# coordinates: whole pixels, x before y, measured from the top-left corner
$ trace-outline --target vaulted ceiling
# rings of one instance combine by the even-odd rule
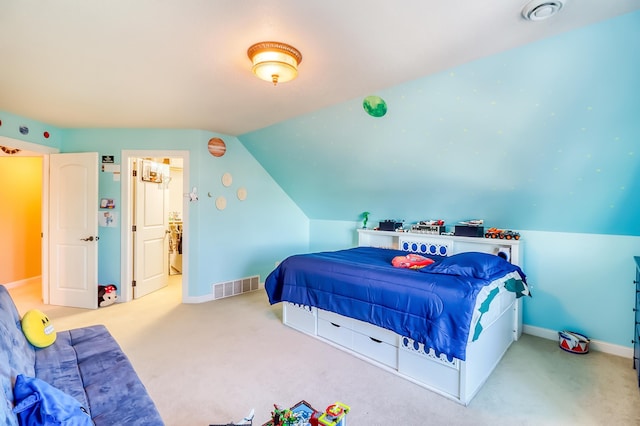
[[[560,13],[545,21],[533,22],[523,19],[521,12],[527,1],[414,0],[397,2],[383,0],[357,1],[326,0],[322,1],[276,0],[245,1],[231,0],[110,0],[64,0],[56,1],[24,0],[0,2],[0,109],[64,128],[164,128],[209,130],[231,135],[239,135],[522,45],[639,9],[639,0],[566,0]],[[304,55],[297,80],[276,86],[254,78],[246,51],[251,44],[267,39],[291,43]]]

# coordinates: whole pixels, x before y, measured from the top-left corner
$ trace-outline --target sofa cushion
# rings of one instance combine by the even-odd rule
[[[28,376],[34,376],[35,350],[28,342],[21,330],[20,317],[11,297],[5,287],[0,284],[0,347],[3,351],[0,351],[0,387],[5,398],[0,406],[0,425],[16,425],[17,421],[11,410],[15,401],[13,390],[13,385],[18,374],[24,374]]]
[[[36,376],[48,382],[68,394],[76,397],[89,410],[96,425],[111,425],[115,423],[131,425],[162,425],[163,423],[154,404],[125,354],[115,340],[102,324],[58,333],[57,341],[51,346],[36,352]],[[80,393],[84,393],[87,403],[81,398]]]
[[[90,409],[84,388],[84,384],[78,366],[77,355],[71,340],[71,336],[69,331],[62,331],[57,333],[57,339],[51,346],[36,351],[35,376],[43,380],[78,400],[81,405]]]

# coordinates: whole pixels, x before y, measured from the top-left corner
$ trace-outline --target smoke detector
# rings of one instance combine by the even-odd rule
[[[563,0],[551,0],[547,1],[541,0],[534,0],[525,5],[522,11],[522,16],[526,19],[532,21],[540,21],[548,19],[559,12],[563,8],[565,1]]]

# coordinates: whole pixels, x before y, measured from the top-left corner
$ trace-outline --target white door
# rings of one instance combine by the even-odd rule
[[[135,283],[133,297],[138,298],[168,285],[168,265],[169,235],[168,218],[169,196],[168,185],[162,182],[158,183],[146,181],[142,177],[149,179],[150,175],[148,169],[144,170],[143,161],[137,160],[134,194],[134,224],[135,228],[134,241],[133,279]],[[153,163],[161,169],[168,175],[168,165]]]
[[[66,154],[51,154],[49,160],[49,304],[95,309],[98,307],[98,284],[97,271],[98,247],[98,153],[70,153]]]

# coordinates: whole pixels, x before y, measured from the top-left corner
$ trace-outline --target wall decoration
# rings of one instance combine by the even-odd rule
[[[237,190],[237,196],[240,201],[244,201],[247,197],[247,192],[246,188],[242,187]]]
[[[115,212],[107,211],[103,211],[99,216],[99,226],[102,227],[116,227],[118,224],[118,214]]]
[[[226,145],[224,141],[222,139],[218,138],[211,138],[208,142],[208,149],[211,155],[215,157],[219,157],[223,156],[226,152]]]
[[[50,133],[47,131],[46,130],[43,134],[44,138],[48,139],[50,137]]]
[[[114,199],[106,198],[102,198],[100,204],[100,208],[107,209],[111,209],[115,208],[115,204]]]
[[[21,150],[17,148],[12,148],[4,146],[0,146],[0,150],[6,154],[11,155],[13,155],[19,153]]]
[[[228,173],[224,173],[222,177],[222,184],[226,187],[232,186],[231,185],[233,180],[231,174],[227,172]]]
[[[194,186],[191,193],[189,193],[189,202],[198,201],[197,187]]]
[[[366,112],[373,117],[381,117],[385,115],[387,111],[387,105],[385,101],[381,98],[377,96],[367,96],[363,101],[363,107]]]
[[[29,132],[29,128],[26,126],[20,126],[19,128],[19,132],[24,135],[27,135]]]
[[[219,210],[223,210],[226,208],[227,202],[225,197],[221,196],[220,196],[216,199],[215,204],[217,209]]]

